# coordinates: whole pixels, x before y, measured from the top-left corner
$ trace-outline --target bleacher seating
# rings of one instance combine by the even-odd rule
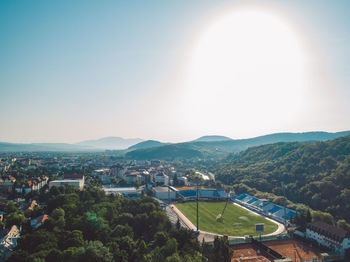
[[[252,199],[253,197],[249,195],[246,195],[245,198],[244,197],[241,201],[246,203]]]
[[[237,196],[236,195],[236,199],[241,201],[242,199],[246,197],[246,194],[244,193],[242,194],[241,194]]]
[[[276,205],[274,205],[272,209],[268,210],[269,213],[274,214],[274,213],[279,211],[280,209],[281,211],[281,207],[280,207]]]
[[[276,205],[270,202],[269,203],[264,205],[262,208],[265,212],[269,212],[267,211],[270,210]]]
[[[184,191],[178,192],[179,194],[186,198],[187,197],[196,197],[196,191],[194,190],[188,190]]]
[[[227,193],[223,190],[219,190],[215,192],[219,193],[218,194],[220,198],[227,198]]]
[[[260,212],[264,214],[268,213],[272,214],[272,217],[282,222],[284,219],[289,220],[297,213],[293,210],[286,208],[286,216],[285,213],[284,207],[275,204],[264,199],[259,199],[253,196],[244,193],[235,197],[235,200],[242,204],[243,205],[255,210],[255,211]]]
[[[258,199],[254,197],[252,199],[246,202],[246,203],[251,204],[257,201]]]
[[[214,194],[214,191],[212,190],[200,190],[199,192],[199,196],[205,198],[212,198]]]

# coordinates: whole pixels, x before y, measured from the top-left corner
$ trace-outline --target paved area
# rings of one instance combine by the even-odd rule
[[[321,255],[320,256],[321,251],[315,248],[309,246],[304,243],[301,242],[296,240],[285,240],[281,241],[270,241],[264,242],[265,245],[276,251],[286,258],[291,258],[293,262],[296,261],[309,261],[313,259],[320,259]]]
[[[165,209],[165,210],[169,218],[171,223],[174,225],[176,225],[178,218],[177,214],[168,206]],[[185,225],[184,223],[181,219],[179,220],[182,227],[186,227],[186,223]]]
[[[192,224],[192,222],[185,216],[182,213],[179,209],[177,209],[175,205],[171,204],[170,206],[169,204],[170,209],[175,213],[180,220],[186,227],[195,231],[196,231],[196,226]],[[286,232],[284,225],[273,220],[269,218],[257,213],[250,210],[235,203],[234,204],[246,209],[247,210],[255,214],[263,217],[269,220],[278,225],[278,229],[274,232],[270,234],[264,235],[267,236],[278,235]],[[215,237],[218,236],[222,236],[222,235],[214,233],[202,231],[200,231],[200,236],[199,234],[198,238],[201,243],[203,240],[207,242],[211,242],[214,241]],[[243,239],[243,237],[241,236],[228,236],[228,239]]]
[[[249,243],[245,244],[239,244],[232,247],[233,251],[234,251],[233,256],[231,262],[258,262],[256,261],[264,262],[268,262],[273,261],[270,256],[263,251],[261,250],[257,247]]]

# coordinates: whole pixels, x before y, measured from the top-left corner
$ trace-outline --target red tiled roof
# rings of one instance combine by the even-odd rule
[[[339,241],[337,242],[342,242],[344,238],[348,238],[350,237],[350,233],[340,228],[333,226],[321,221],[315,221],[317,222],[309,223],[307,226],[307,228],[311,230],[334,240]]]

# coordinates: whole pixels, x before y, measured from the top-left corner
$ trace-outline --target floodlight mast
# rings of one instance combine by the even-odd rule
[[[198,188],[198,181],[197,179],[196,192],[196,199],[197,215],[197,234],[199,231],[199,220],[198,205],[199,196],[198,191],[199,191]]]
[[[286,210],[286,195],[284,182],[282,180],[281,184],[283,192],[284,198],[284,224],[286,229],[287,229],[287,225]]]
[[[168,183],[168,205],[170,205],[170,186]]]

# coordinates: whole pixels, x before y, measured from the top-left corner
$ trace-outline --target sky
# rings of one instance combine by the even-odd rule
[[[110,136],[149,139],[171,142],[188,141],[204,135],[224,135],[235,139],[253,137],[276,132],[337,131],[350,130],[350,48],[350,18],[348,14],[350,2],[343,0],[243,1],[208,0],[90,1],[2,0],[0,7],[0,142],[66,142],[71,143]]]

